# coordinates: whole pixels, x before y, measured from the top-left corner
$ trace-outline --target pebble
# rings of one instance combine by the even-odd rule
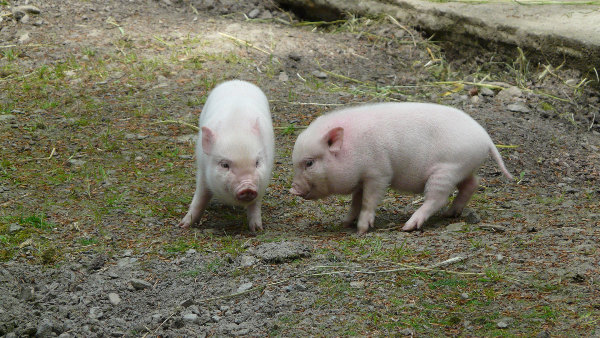
[[[25,32],[19,36],[18,41],[18,42],[22,44],[27,43],[30,39],[30,37],[29,32]]]
[[[237,290],[236,293],[244,292],[252,288],[253,284],[252,282],[248,282],[240,285]]]
[[[499,100],[504,101],[511,99],[515,97],[519,97],[522,95],[522,91],[518,88],[513,86],[511,86],[500,91],[495,97]]]
[[[11,114],[2,114],[4,115],[0,115],[0,122],[8,121],[9,120],[16,119],[16,116]]]
[[[24,228],[19,225],[15,223],[10,225],[9,230],[10,233],[14,233],[19,231],[23,229]]]
[[[53,323],[48,319],[43,319],[39,325],[38,325],[36,333],[36,337],[49,337],[52,332],[54,328],[54,327]]]
[[[12,9],[12,12],[15,13],[20,12],[26,14],[26,13],[33,14],[40,14],[41,12],[39,8],[35,6],[31,5],[24,5],[20,6],[17,6]]]
[[[196,322],[198,319],[198,315],[194,313],[188,313],[183,316],[183,320],[186,322]]]
[[[301,55],[293,52],[288,55],[289,58],[295,61],[300,61],[301,59]]]
[[[509,104],[507,107],[508,110],[514,112],[528,113],[531,111],[524,103],[518,102],[517,103]]]
[[[284,72],[282,72],[284,71],[280,72],[279,77],[279,81],[286,82],[289,80],[289,76]]]
[[[363,281],[354,281],[350,282],[350,287],[357,289],[359,289],[364,288],[365,282]]]
[[[117,263],[117,266],[123,268],[127,268],[131,267],[137,262],[137,258],[131,257],[123,257],[125,258],[121,258]]]
[[[253,19],[257,17],[260,13],[260,9],[256,8],[252,10],[248,13],[248,18]]]
[[[465,214],[464,212],[464,218],[466,223],[469,224],[476,224],[481,222],[481,218],[480,217],[475,211],[471,210],[467,210]]]
[[[121,301],[121,299],[119,295],[115,293],[109,293],[108,296],[108,298],[111,304],[115,306],[118,305]]]
[[[104,315],[100,307],[92,307],[90,310],[89,314],[88,316],[93,319],[101,319],[103,316]]]
[[[272,263],[279,263],[304,257],[310,257],[312,251],[312,247],[301,242],[285,241],[275,242],[265,243],[258,246],[255,251],[255,255],[264,261]]]
[[[507,228],[503,226],[492,224],[480,224],[478,227],[481,229],[496,232],[506,232]]]
[[[464,292],[465,293],[461,293],[460,297],[465,300],[469,299],[469,297],[468,293]]]
[[[68,162],[69,165],[72,166],[76,167],[83,166],[86,162],[87,161],[76,159],[69,159]]]
[[[153,287],[152,286],[152,284],[144,280],[134,278],[130,280],[130,284],[137,290],[140,290]]]
[[[453,232],[462,231],[465,224],[465,222],[460,222],[456,223],[453,223],[446,226],[446,231]]]
[[[483,87],[479,89],[479,93],[483,96],[494,96],[495,93],[494,92],[492,89],[485,87]]]
[[[497,323],[497,327],[501,329],[507,328],[508,327],[508,323],[504,321],[500,321]]]
[[[240,265],[243,267],[250,267],[254,265],[257,261],[256,257],[245,255],[241,257],[240,261]]]
[[[313,71],[311,74],[317,78],[322,79],[326,79],[328,77],[326,73],[321,71]]]

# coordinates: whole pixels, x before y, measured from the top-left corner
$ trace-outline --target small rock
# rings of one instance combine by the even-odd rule
[[[20,295],[20,299],[21,299],[25,301],[29,301],[34,299],[34,293],[35,295],[34,288],[31,286],[24,286],[21,290]]]
[[[60,338],[71,338],[71,336],[68,332],[64,332],[62,333],[57,337]]]
[[[283,72],[280,72],[279,77],[279,81],[286,82],[290,79],[289,78],[288,76],[285,72],[281,71]]]
[[[403,336],[412,336],[414,335],[414,331],[413,330],[409,328],[407,328],[400,330],[398,333]]]
[[[326,79],[328,77],[326,73],[321,71],[313,71],[311,74],[317,78],[322,79]]]
[[[300,55],[296,53],[293,52],[288,55],[289,58],[295,61],[300,61],[301,59],[301,55]]]
[[[517,103],[509,104],[507,107],[508,110],[514,112],[528,113],[531,111],[524,103],[518,102]]]
[[[15,224],[11,224],[9,228],[9,233],[14,233],[19,231],[23,229],[19,224],[13,223]]]
[[[527,231],[527,232],[531,233],[533,232],[537,232],[537,229],[533,226],[532,226],[528,228]]]
[[[258,246],[255,251],[256,256],[264,261],[272,263],[280,263],[298,258],[309,257],[312,251],[312,247],[301,242],[284,241],[280,242],[275,242],[265,243]]]
[[[221,317],[217,315],[215,315],[210,318],[216,323],[218,323],[221,319]]]
[[[152,286],[152,284],[144,280],[133,278],[135,279],[131,279],[129,283],[137,290],[140,290],[153,287]]]
[[[464,214],[464,219],[467,224],[476,224],[481,222],[481,218],[480,217],[475,211],[471,210],[467,210]]]
[[[494,96],[495,93],[494,92],[492,89],[486,87],[482,87],[479,89],[479,93],[483,96]]]
[[[501,90],[496,96],[496,99],[503,101],[506,101],[516,97],[520,97],[522,95],[522,91],[518,88],[513,86]]]
[[[501,254],[497,254],[496,256],[496,260],[499,262],[503,261],[504,260],[504,256]]]
[[[28,24],[30,22],[31,18],[28,14],[25,14],[20,20],[20,22],[24,24]]]
[[[24,32],[26,33],[21,34],[18,39],[18,42],[21,44],[27,43],[30,39],[30,37],[29,32]]]
[[[117,263],[117,266],[123,268],[129,268],[133,266],[137,261],[139,259],[132,257],[123,257],[125,258],[121,258]]]
[[[185,134],[187,135],[183,135],[176,137],[177,143],[183,144],[194,143],[196,139],[198,134]]]
[[[182,318],[184,322],[192,322],[192,323],[197,321],[198,319],[198,315],[194,313],[187,313],[189,314],[185,314]]]
[[[180,306],[184,308],[186,308],[194,304],[194,303],[193,299],[188,299],[180,303]]]
[[[501,329],[507,328],[508,327],[508,323],[507,323],[504,321],[500,321],[497,323],[497,327]]]
[[[464,292],[465,293],[461,293],[460,297],[465,300],[469,299],[469,297],[468,293]]]
[[[195,249],[191,248],[187,250],[186,253],[188,255],[192,255],[197,253],[197,251]]]
[[[481,99],[480,98],[478,95],[474,95],[476,96],[472,96],[470,100],[472,104],[476,104],[480,102]]]
[[[54,329],[54,326],[52,322],[48,319],[43,319],[39,325],[38,325],[36,333],[36,337],[49,337]]]
[[[247,328],[243,328],[238,330],[230,332],[232,336],[246,336],[251,331]]]
[[[365,282],[363,281],[354,281],[350,282],[350,287],[357,289],[359,289],[364,288]]]
[[[41,12],[39,8],[35,6],[31,5],[23,5],[21,6],[17,6],[12,9],[12,12],[15,13],[19,12],[23,13],[34,14],[40,14]]]
[[[127,250],[125,250],[122,255],[124,256],[122,257],[131,257],[133,254],[133,250],[129,249]]]
[[[11,114],[2,114],[4,115],[0,115],[0,122],[8,121],[11,120],[16,119],[16,116]]]
[[[82,166],[86,163],[86,161],[77,159],[69,159],[67,163],[71,166],[77,167]]]
[[[89,312],[88,316],[93,319],[100,319],[103,317],[103,313],[100,307],[92,307]]]
[[[260,9],[256,8],[255,8],[248,13],[248,18],[253,19],[257,17],[260,13]]]
[[[457,222],[459,223],[454,223],[447,225],[445,229],[449,232],[453,232],[462,231],[465,224],[465,222]]]
[[[481,224],[477,226],[481,229],[496,232],[506,232],[507,228],[503,226],[492,224]]]
[[[240,265],[243,267],[250,267],[254,265],[257,261],[256,257],[245,255],[241,257],[240,261]]]
[[[238,288],[236,292],[237,293],[245,292],[246,291],[252,288],[253,284],[252,282],[246,282],[248,283],[241,284]]]
[[[106,256],[102,254],[98,254],[92,259],[88,265],[88,269],[91,270],[98,270],[103,267],[107,259],[107,257]]]
[[[108,298],[111,304],[115,306],[117,306],[121,301],[121,299],[119,295],[115,293],[109,293],[108,296]]]

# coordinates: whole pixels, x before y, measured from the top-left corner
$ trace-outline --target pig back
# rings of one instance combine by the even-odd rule
[[[352,161],[354,166],[366,166],[365,171],[373,176],[377,170],[380,174],[391,176],[392,185],[398,190],[420,192],[431,173],[441,166],[453,167],[460,175],[466,175],[473,171],[486,159],[492,142],[486,131],[473,119],[462,111],[442,105],[423,103],[384,103],[374,105],[362,106],[336,112],[330,118],[336,120],[344,120],[345,127],[344,138],[345,153]]]

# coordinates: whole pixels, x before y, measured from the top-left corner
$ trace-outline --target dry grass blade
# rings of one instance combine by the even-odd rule
[[[257,50],[267,55],[271,55],[272,53],[261,48],[256,46],[253,44],[245,40],[240,39],[225,33],[219,32],[219,34],[229,39],[238,43]]]
[[[387,15],[387,16],[393,24],[397,25],[398,26],[404,30],[410,35],[414,46],[416,47],[417,45],[415,38],[411,31],[407,28],[398,22],[395,18],[390,15]]]
[[[49,160],[53,157],[56,152],[56,148],[52,148],[50,155],[48,157],[36,158],[32,158],[20,160],[20,162],[24,162],[38,160]]]
[[[191,128],[199,132],[200,128],[196,126],[186,122],[178,120],[160,120],[162,121],[158,121],[151,123],[154,124],[165,123],[180,124]]]

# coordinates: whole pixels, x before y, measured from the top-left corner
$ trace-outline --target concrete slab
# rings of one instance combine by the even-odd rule
[[[512,1],[505,0],[474,2],[435,2],[419,0],[276,0],[282,4],[298,9],[309,17],[314,14],[323,19],[330,19],[348,12],[363,15],[375,15],[388,14],[398,19],[401,23],[415,27],[435,35],[439,39],[452,43],[452,48],[462,48],[466,46],[491,49],[506,48],[514,53],[517,46],[526,51],[529,59],[559,64],[566,60],[570,67],[577,68],[585,72],[600,73],[600,1],[561,1],[554,4],[545,4],[552,1],[534,1],[530,0]]]

